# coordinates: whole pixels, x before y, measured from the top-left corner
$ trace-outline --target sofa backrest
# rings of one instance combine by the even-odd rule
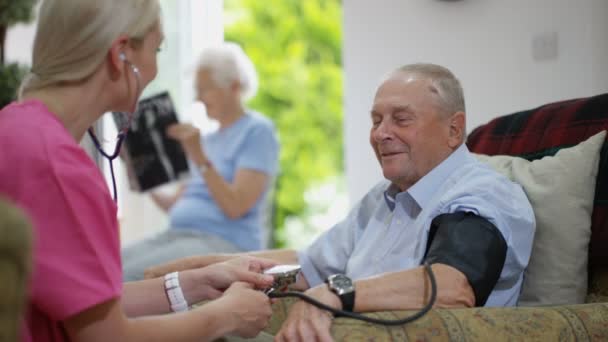
[[[486,124],[476,128],[468,135],[467,145],[472,152],[493,155],[501,154],[517,156],[530,160],[540,159],[545,156],[554,155],[559,149],[576,145],[594,135],[600,131],[608,129],[608,93],[591,97],[551,103],[535,108],[496,118]],[[591,271],[608,269],[608,234],[608,145],[605,141],[601,150],[600,161],[596,185],[591,231],[592,231],[589,254],[589,266]]]

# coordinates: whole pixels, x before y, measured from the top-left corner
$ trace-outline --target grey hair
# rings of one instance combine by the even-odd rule
[[[238,44],[230,42],[225,42],[219,45],[207,48],[202,52],[197,65],[197,70],[208,70],[212,78],[221,88],[228,88],[235,81],[239,82],[241,93],[241,100],[246,100],[251,98],[256,94],[258,86],[258,80],[256,71],[253,63]]]
[[[106,57],[113,41],[122,34],[128,35],[135,47],[160,23],[160,6],[158,0],[114,0],[94,1],[72,0],[44,0],[39,11],[32,58],[32,71],[23,79],[19,92],[19,99],[26,92],[44,88],[67,82],[81,81],[92,75]]]
[[[448,115],[458,112],[465,112],[465,103],[463,90],[460,82],[449,69],[439,65],[424,63],[417,63],[403,66],[395,70],[392,75],[405,73],[409,75],[418,76],[429,80],[431,85],[429,90],[438,96],[440,108]]]

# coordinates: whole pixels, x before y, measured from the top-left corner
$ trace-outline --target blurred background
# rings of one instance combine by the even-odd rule
[[[249,106],[271,117],[278,129],[281,144],[280,171],[274,195],[273,216],[275,243],[277,247],[301,247],[346,215],[348,210],[382,175],[368,142],[369,112],[375,89],[384,74],[401,65],[416,62],[431,62],[449,67],[462,82],[465,92],[469,130],[497,116],[564,99],[588,96],[608,92],[608,1],[604,0],[451,0],[343,0],[161,0],[166,38],[159,60],[159,76],[146,90],[145,97],[168,89],[177,107],[180,120],[194,123],[204,131],[214,130],[215,124],[206,118],[203,105],[194,102],[193,67],[197,55],[205,46],[226,40],[240,43],[256,65],[260,80],[260,90]],[[23,70],[31,61],[31,48],[35,27],[30,23],[36,12],[35,0],[0,0],[0,36],[2,43],[2,66],[0,70],[0,94],[11,94]],[[146,195],[129,191],[124,166],[117,167],[122,244],[126,245],[166,228],[166,218]],[[115,128],[108,114],[100,123],[109,149],[113,148]]]

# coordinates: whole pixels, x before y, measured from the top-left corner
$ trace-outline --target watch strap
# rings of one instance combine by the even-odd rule
[[[334,287],[330,278],[337,276],[334,275],[329,277],[325,281],[327,284],[330,291],[334,293],[340,299],[342,306],[342,310],[345,311],[352,312],[354,308],[355,299],[355,295],[354,284],[351,290],[343,293],[341,293],[340,289]],[[339,275],[345,277],[345,275]]]
[[[342,303],[343,310],[345,311],[352,312],[354,308],[355,294],[354,290],[353,292],[350,292],[339,295],[339,297]]]

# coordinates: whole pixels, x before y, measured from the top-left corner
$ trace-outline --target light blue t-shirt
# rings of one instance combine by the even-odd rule
[[[273,123],[267,118],[255,112],[249,112],[230,126],[202,137],[202,144],[205,152],[212,165],[227,182],[233,182],[236,172],[241,169],[248,169],[262,172],[268,175],[269,188],[278,169],[279,144]],[[231,219],[227,217],[213,199],[206,184],[202,178],[199,171],[194,169],[185,191],[169,212],[171,229],[179,229],[198,230],[219,236],[246,251],[256,250],[262,248],[262,211],[264,207],[266,192],[258,199],[253,207],[242,217],[235,219]]]
[[[299,263],[310,286],[321,284],[325,278],[334,273],[343,273],[354,279],[360,279],[383,273],[411,269],[421,265],[426,248],[431,221],[440,214],[459,212],[472,212],[492,222],[501,232],[508,246],[506,258],[499,280],[486,302],[485,306],[512,306],[517,303],[525,269],[529,261],[535,229],[535,221],[532,208],[521,186],[510,181],[473,157],[463,144],[446,159],[406,191],[402,192],[388,181],[382,181],[366,194],[345,219],[326,232],[306,249],[298,253]]]

